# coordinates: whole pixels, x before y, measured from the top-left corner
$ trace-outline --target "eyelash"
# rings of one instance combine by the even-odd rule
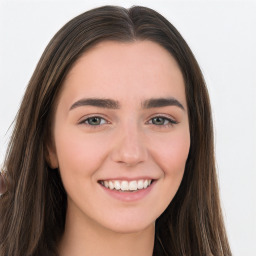
[[[156,126],[163,126],[160,128],[166,128],[176,125],[174,124],[178,124],[178,122],[173,120],[174,119],[168,118],[164,116],[158,115],[160,116],[155,116],[150,119],[151,123],[152,124]],[[152,121],[153,119],[157,119],[158,118],[163,119],[164,121],[164,123],[165,123],[167,120],[168,124],[162,124],[163,125],[159,124],[161,125],[153,124]]]
[[[173,119],[165,117],[166,116],[159,115],[158,117],[158,115],[153,117],[147,122],[151,121],[151,123],[149,123],[160,128],[168,128],[174,126],[176,124],[178,124],[178,122],[173,120]],[[85,125],[91,128],[95,129],[95,128],[97,129],[98,127],[109,123],[106,119],[100,116],[91,116],[85,119],[78,123],[84,125]],[[102,120],[105,120],[105,123],[103,124],[98,124],[94,125],[86,123],[91,119],[93,119],[95,118]],[[167,120],[168,124],[159,124],[160,125],[154,124],[152,122],[152,120],[157,118],[160,118],[164,120],[164,123],[165,123]]]
[[[85,122],[88,122],[88,120],[96,118],[101,120],[105,120],[105,123],[104,124],[108,124],[108,123],[105,118],[104,118],[100,116],[91,116],[85,119],[78,123],[84,125],[85,125],[91,128],[97,128],[102,125],[104,125],[102,124],[96,125],[92,125]]]

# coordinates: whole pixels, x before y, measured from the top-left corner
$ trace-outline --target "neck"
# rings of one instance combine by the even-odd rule
[[[143,230],[127,233],[123,233],[113,231],[105,228],[96,223],[92,220],[83,216],[83,220],[67,212],[65,230],[64,234],[59,245],[59,256],[70,256],[68,255],[76,256],[116,256],[131,256],[129,255],[138,256],[153,256],[154,238],[155,229],[154,222]]]

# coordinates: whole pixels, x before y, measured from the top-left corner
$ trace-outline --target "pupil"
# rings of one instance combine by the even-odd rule
[[[89,119],[89,123],[92,125],[98,125],[100,122],[100,118],[94,117]]]
[[[153,120],[156,125],[159,125],[163,124],[163,120],[164,122],[163,118],[159,117],[154,118]]]

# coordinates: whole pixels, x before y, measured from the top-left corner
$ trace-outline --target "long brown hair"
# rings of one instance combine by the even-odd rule
[[[39,62],[29,83],[17,116],[15,125],[6,156],[4,166],[8,192],[0,200],[0,256],[14,256],[57,255],[57,246],[64,230],[66,207],[66,193],[63,187],[58,170],[52,170],[46,162],[47,155],[46,144],[51,136],[51,121],[57,97],[61,88],[62,82],[76,60],[86,51],[99,42],[106,40],[130,42],[137,40],[150,40],[157,43],[169,51],[176,60],[184,77],[190,128],[191,145],[182,182],[174,198],[163,214],[156,221],[154,255],[171,255],[175,256],[188,255],[200,256],[205,255],[226,256],[231,254],[222,217],[215,166],[212,122],[210,104],[206,86],[198,64],[190,49],[180,34],[173,25],[157,12],[148,8],[135,6],[129,9],[112,6],[103,6],[89,11],[77,16],[60,29],[47,46]]]

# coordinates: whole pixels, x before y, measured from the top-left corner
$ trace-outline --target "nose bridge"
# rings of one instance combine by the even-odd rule
[[[138,123],[126,120],[128,121],[120,127],[117,136],[117,140],[115,140],[116,145],[114,146],[113,155],[113,160],[116,162],[123,163],[127,165],[135,165],[146,160],[147,156],[147,150],[144,139],[143,132],[140,128],[138,124]]]

